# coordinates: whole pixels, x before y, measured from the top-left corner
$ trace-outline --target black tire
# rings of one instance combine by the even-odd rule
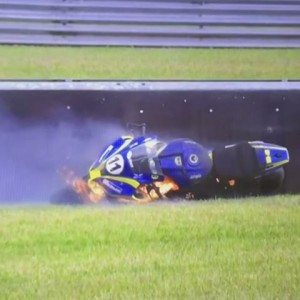
[[[260,178],[259,182],[260,192],[264,194],[268,194],[274,192],[275,192],[279,189],[283,182],[285,175],[284,169],[285,168],[281,167],[264,176]]]

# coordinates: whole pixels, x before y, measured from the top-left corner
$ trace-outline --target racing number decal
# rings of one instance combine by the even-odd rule
[[[106,164],[106,169],[110,174],[117,175],[121,174],[124,168],[124,160],[123,158],[119,153],[108,160]]]

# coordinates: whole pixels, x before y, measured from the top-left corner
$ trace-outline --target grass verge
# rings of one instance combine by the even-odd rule
[[[9,298],[69,299],[74,298],[97,299],[95,298],[156,299],[242,298],[295,299],[300,297],[299,281],[300,265],[300,196],[278,196],[266,198],[251,198],[243,200],[228,200],[170,205],[165,205],[106,207],[38,207],[0,208],[0,297],[4,299]]]
[[[0,46],[0,79],[62,79],[66,78],[83,79],[147,79],[206,80],[240,80],[293,79],[300,79],[300,49],[160,49],[138,48],[90,47],[44,47],[22,46]]]

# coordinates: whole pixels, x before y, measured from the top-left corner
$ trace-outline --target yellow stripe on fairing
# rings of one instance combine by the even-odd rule
[[[282,161],[277,163],[271,164],[271,166],[267,166],[267,170],[271,169],[284,164],[289,162],[288,158],[287,160]]]
[[[111,176],[104,176],[100,177],[103,178],[111,180],[117,181],[128,184],[129,185],[136,189],[140,184],[139,182],[133,179],[125,177]]]

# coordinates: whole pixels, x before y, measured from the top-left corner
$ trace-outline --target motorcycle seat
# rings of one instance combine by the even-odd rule
[[[225,146],[217,148],[213,151],[213,158],[214,168],[216,173],[218,177],[233,178],[231,179],[238,178],[244,179],[247,178],[252,178],[259,174],[260,170],[258,161],[255,150],[247,141]]]

